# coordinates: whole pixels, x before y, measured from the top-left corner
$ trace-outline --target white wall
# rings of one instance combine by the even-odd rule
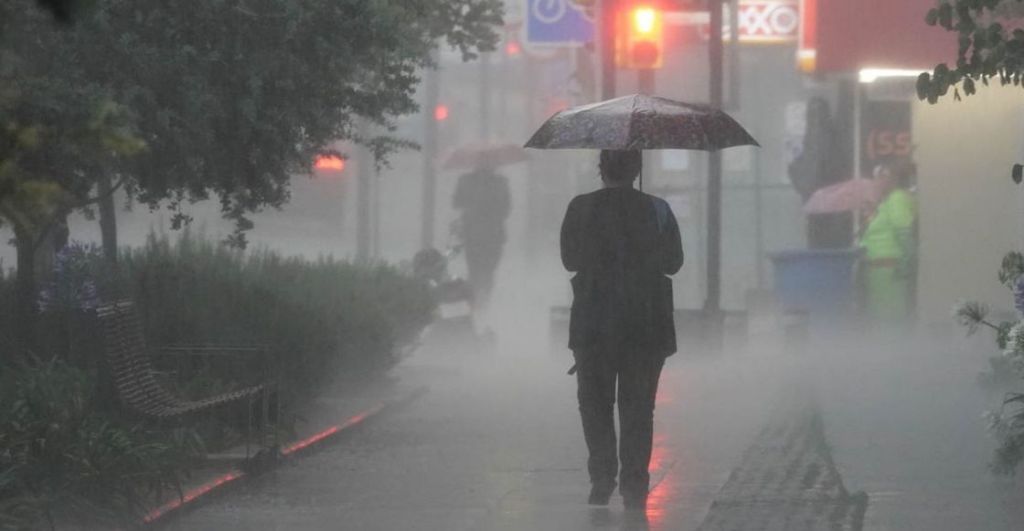
[[[1002,258],[1008,250],[1023,250],[1024,189],[1010,182],[1011,164],[1024,161],[1024,92],[1017,88],[989,88],[958,103],[950,96],[936,105],[917,102],[914,111],[915,158],[919,166],[920,242],[921,261],[919,283],[920,316],[925,323],[951,323],[951,309],[957,300],[980,300],[999,310],[1012,310],[1012,298],[995,277]]]

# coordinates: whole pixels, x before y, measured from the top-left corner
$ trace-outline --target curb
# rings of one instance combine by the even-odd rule
[[[162,524],[172,517],[194,508],[201,503],[226,492],[230,486],[241,484],[241,480],[258,476],[290,460],[312,452],[329,444],[340,440],[368,421],[392,409],[406,405],[429,391],[428,386],[422,386],[396,398],[380,402],[337,425],[331,426],[304,439],[285,445],[280,452],[280,458],[254,471],[247,471],[241,468],[237,468],[184,492],[180,498],[172,500],[150,511],[140,522],[140,526],[154,526]]]

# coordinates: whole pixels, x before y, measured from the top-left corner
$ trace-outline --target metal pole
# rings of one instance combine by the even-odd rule
[[[722,160],[720,151],[712,151],[709,156],[707,225],[708,223],[707,291],[704,312],[709,315],[721,313],[721,242]],[[723,21],[722,0],[709,0],[710,16],[710,36],[709,51],[710,73],[710,103],[712,107],[721,108],[723,95],[723,38],[722,31]]]
[[[601,56],[601,100],[614,99],[616,91],[615,38],[615,23],[617,7],[617,0],[600,0],[599,33],[599,45]]]
[[[763,177],[762,172],[763,168],[760,150],[754,153],[754,181],[755,239],[755,260],[757,271],[756,279],[758,291],[762,290],[764,286],[764,250],[763,207]]]
[[[729,0],[730,14],[730,25],[731,31],[730,36],[729,55],[728,59],[729,65],[729,94],[727,107],[733,110],[738,109],[741,104],[740,100],[741,96],[741,71],[739,59],[740,42],[739,23],[739,0]]]
[[[654,95],[655,89],[655,77],[653,69],[637,69],[638,93],[646,95]]]
[[[480,122],[480,139],[485,142],[490,140],[490,123],[491,119],[490,115],[491,105],[491,84],[490,79],[492,74],[491,61],[491,53],[482,53],[480,57],[480,73],[479,87],[480,91],[479,98],[480,112],[479,116]]]
[[[655,89],[655,71],[652,69],[637,69],[637,79],[638,93],[646,95],[654,95]],[[648,150],[642,151],[642,159],[641,174],[639,180],[639,188],[642,192],[644,181],[644,169],[653,167],[652,159],[654,155]],[[648,177],[651,175],[648,171]]]
[[[421,249],[434,248],[435,238],[434,229],[436,213],[436,195],[437,179],[435,165],[437,150],[438,125],[434,115],[439,99],[439,64],[434,68],[428,68],[425,73],[424,102],[423,107],[424,121],[424,135],[422,148],[423,182],[421,222]],[[431,53],[435,62],[439,61],[436,51]]]
[[[366,146],[358,146],[356,151],[357,191],[356,208],[357,218],[356,237],[357,235],[356,260],[363,263],[369,259],[371,251],[371,232],[370,221],[372,175],[373,169],[372,156]],[[367,126],[361,121],[358,126],[359,136],[367,137]]]
[[[375,166],[375,170],[372,176],[372,207],[371,224],[372,228],[371,247],[371,259],[379,260],[381,254],[380,245],[380,217],[381,199],[380,195],[381,177]]]
[[[853,125],[854,146],[853,161],[853,179],[863,179],[863,172],[861,154],[863,150],[862,141],[862,123],[863,91],[861,86],[859,80],[855,80],[854,96]],[[857,237],[860,233],[863,222],[861,210],[854,211],[853,228],[853,241],[850,245],[857,245]]]
[[[510,66],[509,55],[507,51],[500,54],[500,58],[498,68],[498,77],[499,89],[497,115],[498,124],[506,124],[508,105],[508,100],[515,91],[509,88],[510,79],[508,72]],[[500,137],[507,136],[509,131],[505,130],[496,136]]]

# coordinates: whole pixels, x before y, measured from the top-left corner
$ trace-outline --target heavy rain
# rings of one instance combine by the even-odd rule
[[[511,531],[599,530],[946,531],[1024,529],[1024,363],[1024,92],[1024,8],[1018,0],[329,0],[0,0],[0,529],[336,530]]]

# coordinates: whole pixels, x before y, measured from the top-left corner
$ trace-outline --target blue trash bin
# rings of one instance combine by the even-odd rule
[[[856,295],[855,266],[862,252],[859,248],[839,249],[814,249],[782,251],[770,255],[774,265],[775,292],[784,310],[788,312],[809,314],[814,321],[821,317],[838,317],[851,315],[855,309]]]

